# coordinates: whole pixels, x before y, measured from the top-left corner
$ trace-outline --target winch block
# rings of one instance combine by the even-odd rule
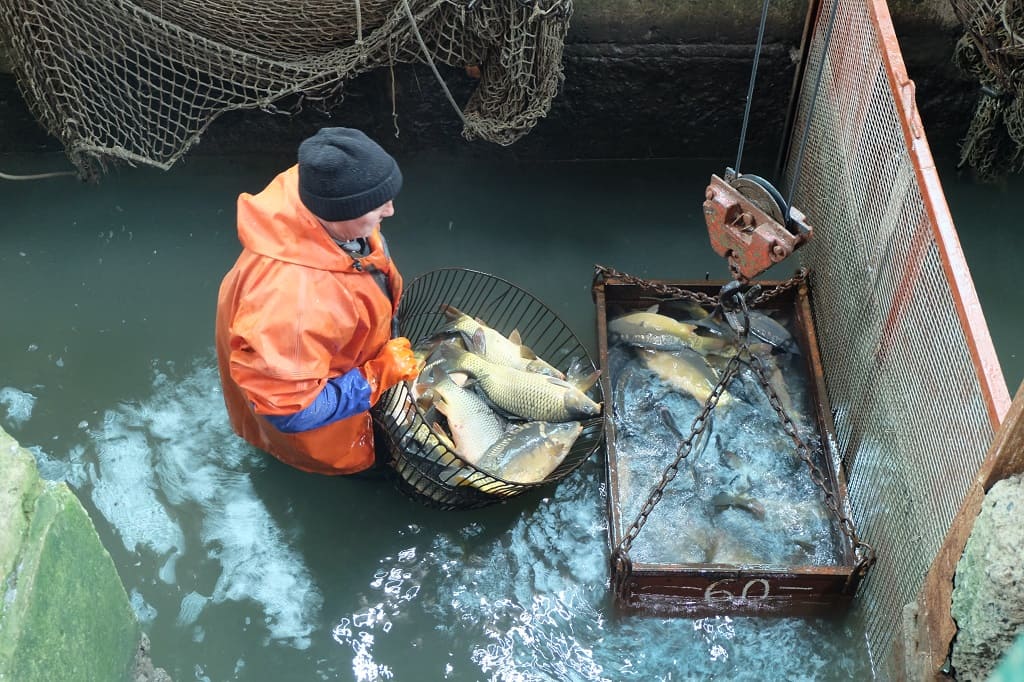
[[[732,269],[746,279],[751,279],[787,258],[812,236],[812,228],[806,224],[805,216],[797,209],[780,206],[785,224],[771,215],[763,207],[717,175],[713,175],[706,191],[703,207],[711,244],[716,253],[729,260]]]

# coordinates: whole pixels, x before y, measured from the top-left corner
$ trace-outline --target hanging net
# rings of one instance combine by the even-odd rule
[[[970,165],[980,178],[989,180],[1024,169],[1024,39],[1024,0],[953,0],[953,6],[965,32],[957,44],[954,54],[954,61],[958,68],[978,81],[981,87],[981,94],[973,119],[961,148],[961,165]]]
[[[461,118],[464,136],[508,146],[526,134],[546,112],[563,78],[561,57],[572,8],[572,0],[252,0],[246,3],[224,0],[6,0],[0,4],[0,34],[9,37],[14,69],[28,105],[43,126],[63,143],[68,156],[84,176],[95,176],[111,161],[148,164],[166,169],[182,156],[220,113],[242,109],[295,112],[310,103],[326,110],[342,102],[344,84],[359,74],[398,63],[427,63]],[[480,78],[476,88],[460,111],[436,68],[479,66]]]

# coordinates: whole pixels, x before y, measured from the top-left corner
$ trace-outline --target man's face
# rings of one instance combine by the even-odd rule
[[[328,233],[335,239],[341,241],[349,241],[370,236],[375,228],[383,219],[391,216],[395,213],[393,201],[389,201],[379,207],[359,217],[350,220],[340,221],[326,221],[318,218]]]

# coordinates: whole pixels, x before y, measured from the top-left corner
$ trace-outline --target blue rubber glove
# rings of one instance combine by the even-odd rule
[[[320,393],[310,405],[296,413],[288,415],[265,415],[266,419],[279,430],[285,433],[294,433],[308,431],[368,410],[370,406],[371,387],[359,369],[355,368],[343,375],[329,380]]]

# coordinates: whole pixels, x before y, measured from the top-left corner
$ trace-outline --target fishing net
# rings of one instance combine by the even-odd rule
[[[603,416],[582,421],[582,429],[563,461],[542,480],[530,483],[504,480],[463,460],[426,419],[422,407],[413,400],[409,384],[402,383],[386,392],[372,410],[375,422],[385,432],[392,455],[391,464],[397,473],[400,489],[428,506],[444,509],[473,509],[503,501],[529,490],[555,482],[571,474],[596,450],[603,440]],[[575,366],[586,372],[596,371],[595,364],[580,341],[558,316],[532,295],[508,281],[485,273],[459,268],[447,268],[427,272],[406,285],[399,313],[400,333],[410,339],[415,347],[422,348],[425,340],[444,330],[450,322],[442,311],[442,305],[453,306],[466,314],[477,317],[492,328],[507,336],[518,330],[524,344],[563,373]],[[592,399],[603,403],[603,392],[599,382],[591,389]]]
[[[327,111],[342,101],[345,82],[364,72],[383,67],[404,63],[428,63],[463,123],[463,136],[508,146],[526,134],[546,114],[563,78],[561,56],[572,8],[571,0],[372,0],[319,1],[257,0],[245,3],[221,0],[6,0],[0,4],[0,35],[9,36],[14,70],[29,107],[46,130],[63,142],[67,155],[85,177],[98,175],[110,160],[149,164],[166,170],[190,148],[217,116],[232,110],[249,109],[295,113],[309,103]],[[437,70],[437,65],[480,67],[478,86],[460,111]]]
[[[953,59],[957,67],[980,82],[981,94],[972,121],[961,148],[961,164],[971,166],[982,179],[992,179],[1024,169],[1024,58],[1024,0],[954,0],[952,4],[965,32],[956,45]]]

